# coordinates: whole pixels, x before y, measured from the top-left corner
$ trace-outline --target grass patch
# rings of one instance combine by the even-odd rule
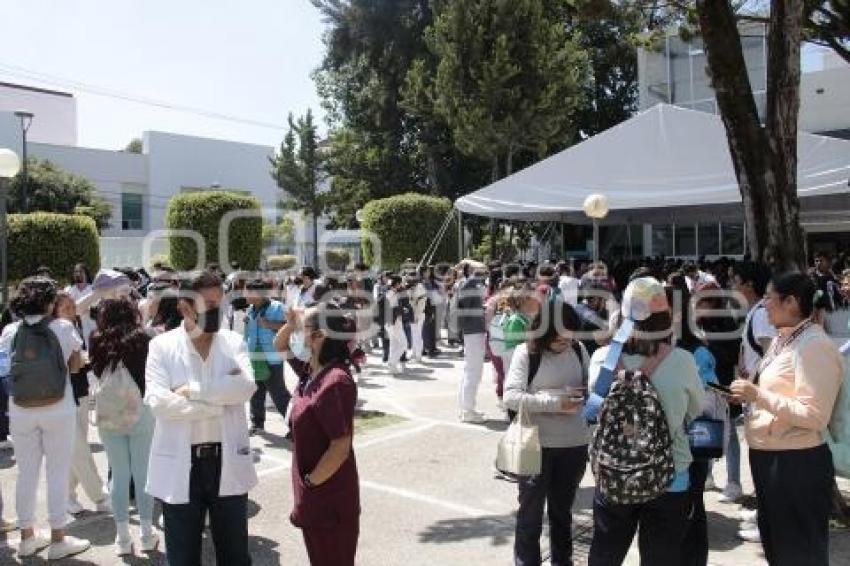
[[[405,418],[397,415],[384,413],[380,411],[362,410],[356,410],[354,417],[354,425],[355,433],[360,433],[400,423],[406,420]]]

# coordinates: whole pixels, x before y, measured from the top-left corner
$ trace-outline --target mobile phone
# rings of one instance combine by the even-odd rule
[[[720,384],[709,382],[707,386],[723,394],[732,397],[733,393],[729,387]]]

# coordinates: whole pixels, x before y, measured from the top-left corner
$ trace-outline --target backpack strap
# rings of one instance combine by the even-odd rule
[[[753,314],[750,318],[747,327],[747,341],[752,350],[761,358],[764,356],[764,349],[755,338],[753,328],[753,320],[757,310],[765,308],[763,304],[759,303],[753,311]]]

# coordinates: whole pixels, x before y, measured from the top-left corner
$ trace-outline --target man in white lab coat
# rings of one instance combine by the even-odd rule
[[[223,293],[222,281],[210,272],[200,272],[183,289],[179,307],[185,322],[179,327],[151,340],[147,362],[145,399],[156,418],[146,490],[163,503],[163,518],[167,555],[170,566],[195,566],[201,563],[201,543],[207,512],[218,564],[249,565],[247,515],[247,493],[257,482],[250,449],[245,405],[256,389],[248,351],[242,336],[228,330],[220,330]]]

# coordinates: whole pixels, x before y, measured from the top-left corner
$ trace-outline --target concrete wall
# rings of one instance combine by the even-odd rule
[[[77,142],[77,124],[76,101],[71,94],[17,85],[12,85],[0,82],[0,112],[6,111],[12,112],[21,110],[31,112],[34,116],[28,134],[28,141],[74,146]],[[18,129],[20,124],[18,120]]]
[[[110,228],[103,235],[142,235],[144,231],[121,231],[121,194],[125,192],[136,192],[145,195],[143,202],[149,201],[146,192],[148,182],[147,157],[143,155],[113,151],[35,143],[29,143],[29,151],[31,156],[52,161],[67,171],[86,178],[96,186],[100,195],[112,206],[112,216]],[[145,216],[145,226],[149,221],[149,216]]]
[[[271,147],[195,137],[159,132],[144,132],[144,151],[149,161],[149,173],[148,182],[150,230],[165,228],[164,208],[169,198],[180,193],[182,188],[206,188],[215,185],[228,189],[249,191],[261,201],[263,207],[269,209],[268,218],[273,221],[280,192],[270,173],[269,157],[275,152]]]

